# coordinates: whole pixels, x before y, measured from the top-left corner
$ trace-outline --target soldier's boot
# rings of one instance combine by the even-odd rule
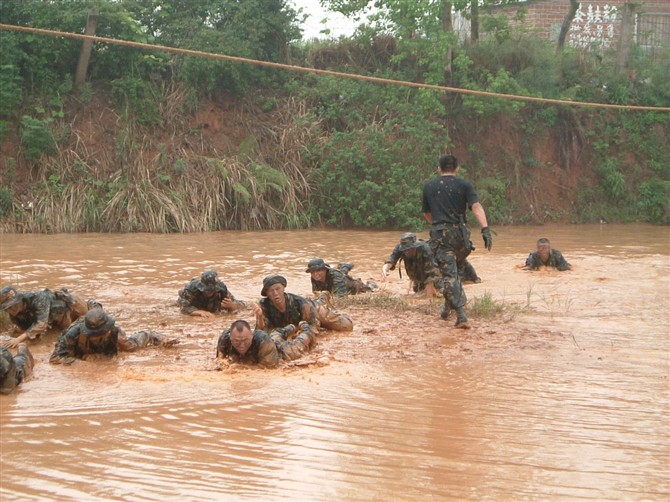
[[[448,317],[449,319],[451,313],[451,309],[450,304],[449,306],[445,300],[444,304],[441,308],[440,313],[440,317],[444,320],[448,320]]]
[[[372,280],[369,280],[366,284],[367,291],[373,292],[378,290],[379,288],[376,282]]]
[[[103,306],[102,303],[95,299],[88,299],[86,303],[87,305],[88,310],[91,310],[95,308],[101,308],[102,310]]]
[[[338,264],[338,269],[344,273],[344,274],[348,274],[354,267],[354,264],[349,262],[342,262]]]
[[[331,293],[328,291],[320,291],[317,295],[314,301],[315,301],[316,304],[321,305],[327,307],[332,307],[331,301],[332,297]]]
[[[470,327],[468,323],[468,319],[462,307],[460,307],[456,309],[457,317],[456,322],[454,326],[459,329],[469,329]]]

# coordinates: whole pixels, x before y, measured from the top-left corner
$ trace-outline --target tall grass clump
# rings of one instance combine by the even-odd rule
[[[171,99],[155,107],[157,122],[164,124],[173,141],[159,144],[146,128],[144,115],[147,107],[138,107],[139,117],[134,117],[132,107],[121,111],[126,115],[115,135],[115,148],[97,152],[75,133],[68,144],[56,144],[54,153],[34,167],[34,180],[29,197],[33,200],[32,211],[18,211],[10,224],[14,231],[43,232],[196,232],[229,229],[275,229],[304,227],[310,224],[307,203],[311,188],[302,164],[302,155],[319,124],[312,119],[307,121],[305,103],[294,98],[280,102],[268,118],[262,110],[254,113],[253,100],[249,100],[248,112],[238,120],[250,135],[238,145],[228,144],[224,149],[214,148],[204,131],[188,130],[183,115],[192,96],[182,86],[163,87],[159,95]]]

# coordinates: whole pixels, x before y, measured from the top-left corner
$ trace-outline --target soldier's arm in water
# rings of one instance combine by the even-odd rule
[[[75,325],[63,331],[59,337],[53,352],[50,357],[49,362],[53,364],[72,364],[75,360],[75,347],[77,342],[77,338],[79,334],[79,326]]]
[[[247,305],[244,301],[238,300],[229,292],[228,292],[226,297],[221,301],[221,307],[229,311],[236,311],[246,307]]]
[[[274,341],[267,337],[261,344],[259,348],[258,359],[259,357],[259,365],[265,368],[276,368],[279,364],[281,360],[281,356]]]
[[[252,311],[256,317],[256,324],[255,329],[264,330],[267,325],[268,325],[269,321],[265,316],[262,309],[261,305],[259,303],[255,303],[251,305]]]
[[[320,323],[317,317],[316,312],[316,308],[312,302],[304,302],[302,306],[301,313],[301,320],[308,323],[307,324],[318,333],[320,327]]]

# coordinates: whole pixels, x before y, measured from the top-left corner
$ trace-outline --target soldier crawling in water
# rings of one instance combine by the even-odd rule
[[[219,279],[216,271],[212,269],[204,270],[199,279],[192,279],[179,293],[178,304],[182,313],[193,316],[208,317],[212,317],[217,313],[223,310],[230,312],[236,311],[246,306],[244,302],[236,300],[234,296],[229,291],[225,283]]]
[[[386,260],[382,270],[382,274],[384,278],[388,277],[390,271],[395,269],[399,261],[403,261],[405,270],[410,279],[413,292],[417,294],[426,294],[430,296],[436,296],[442,292],[443,280],[438,268],[431,248],[428,242],[418,239],[414,233],[406,233],[401,235],[400,242],[393,250]],[[458,265],[458,272],[463,282],[472,282],[477,283],[481,282],[472,264],[465,258]]]
[[[360,279],[356,279],[348,275],[354,264],[348,262],[340,263],[336,269],[326,264],[322,258],[314,258],[308,262],[306,272],[311,274],[311,280],[312,290],[315,294],[320,291],[327,291],[331,293],[335,296],[343,296],[375,291],[378,287],[374,281],[369,281],[365,283]]]
[[[290,325],[274,329],[269,334],[259,329],[252,330],[248,322],[241,320],[237,320],[220,335],[217,346],[217,357],[227,358],[232,362],[259,366],[267,368],[277,367],[283,360],[288,361],[301,357],[312,349],[316,342],[316,331],[305,321],[301,321],[298,326]]]
[[[49,362],[55,364],[71,364],[77,359],[85,359],[92,354],[98,354],[110,356],[116,355],[119,351],[132,352],[150,345],[172,346],[178,343],[178,339],[169,339],[163,334],[151,331],[140,331],[128,336],[121,327],[117,325],[114,317],[106,313],[104,309],[98,304],[87,312],[83,319],[75,323],[61,334],[50,357]]]
[[[20,292],[10,285],[0,289],[0,310],[6,311],[9,315],[10,320],[22,333],[18,336],[4,341],[1,345],[7,348],[16,348],[22,343],[27,341],[34,342],[50,328],[64,329],[70,326],[74,320],[85,314],[87,310],[85,302],[65,289],[61,289],[54,291],[47,289],[31,292]]]
[[[560,251],[551,247],[549,239],[545,238],[540,238],[537,242],[537,251],[531,252],[526,260],[525,267],[526,270],[537,270],[541,267],[552,267],[560,271],[570,270],[571,266],[565,259]]]
[[[286,278],[280,275],[269,275],[264,278],[261,293],[262,299],[251,307],[256,316],[256,328],[269,332],[277,328],[282,328],[291,324],[297,326],[304,320],[316,333],[322,327],[329,330],[340,331],[353,331],[353,322],[349,316],[337,312],[330,304],[330,293],[326,291],[321,292],[314,300],[308,299],[299,295],[285,292],[287,284]]]

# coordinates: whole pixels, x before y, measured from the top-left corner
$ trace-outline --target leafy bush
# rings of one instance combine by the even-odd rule
[[[13,193],[10,187],[0,186],[0,217],[4,217],[10,214],[12,208],[13,202]]]
[[[54,153],[56,148],[56,141],[51,126],[53,122],[53,118],[37,118],[26,115],[24,115],[21,120],[22,131],[21,136],[21,144],[24,150],[24,154],[27,159],[32,162],[36,161],[43,155],[49,155]]]
[[[421,216],[421,186],[434,169],[438,154],[435,147],[439,131],[434,125],[426,124],[420,129],[403,128],[398,123],[390,122],[380,129],[372,125],[349,132],[339,132],[334,134],[319,153],[311,184],[316,187],[313,200],[317,214],[326,224],[345,227],[356,226],[383,228],[420,228],[424,225]]]
[[[638,189],[639,205],[643,219],[648,222],[655,223],[670,224],[670,181],[665,181],[654,179],[642,183]]]
[[[130,116],[136,119],[138,123],[149,126],[158,124],[160,120],[160,115],[156,99],[153,92],[156,88],[149,83],[141,79],[130,76],[125,76],[112,81],[112,95],[117,101],[122,106],[126,109]]]
[[[0,66],[0,116],[8,116],[19,106],[22,101],[22,95],[23,91],[21,86],[22,80],[19,75],[18,68],[14,65],[5,64]]]

